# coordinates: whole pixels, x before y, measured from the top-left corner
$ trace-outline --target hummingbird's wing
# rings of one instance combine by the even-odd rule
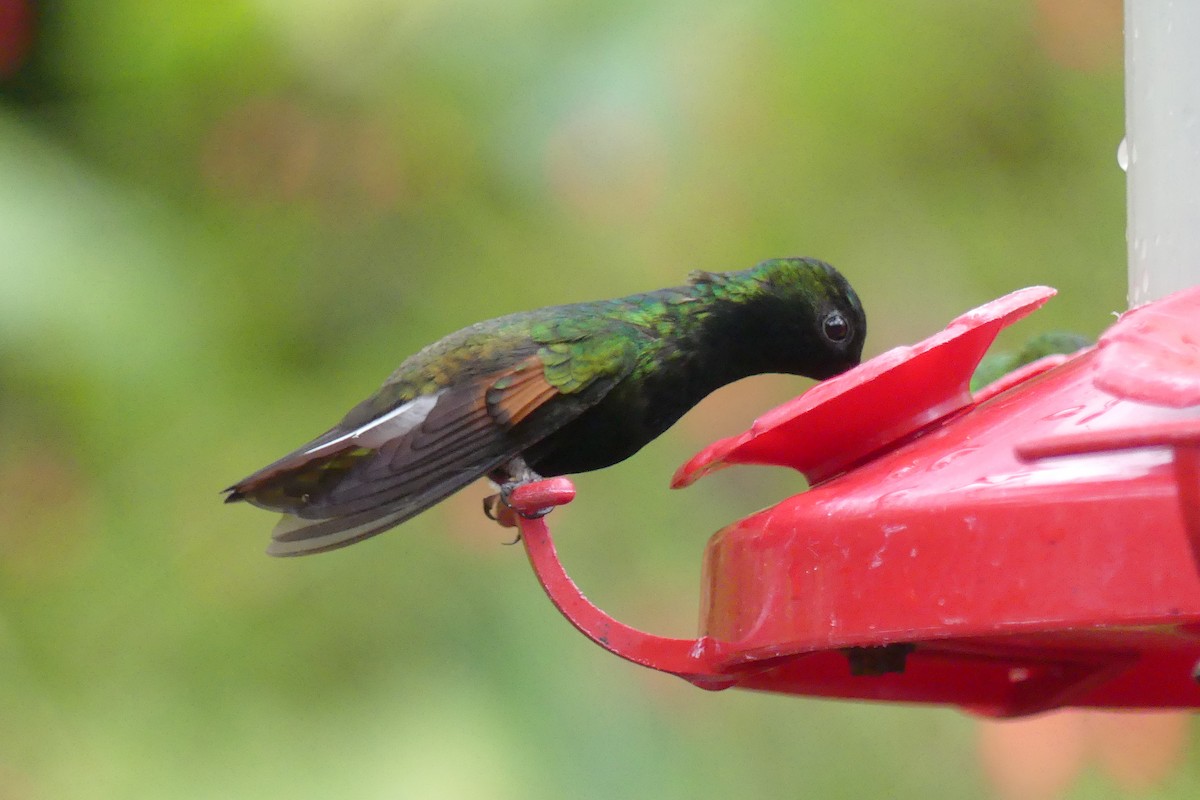
[[[535,354],[508,368],[409,399],[355,428],[344,423],[230,488],[227,501],[242,500],[285,514],[273,532],[269,555],[296,555],[320,552],[350,544],[396,526],[519,455],[523,450],[562,427],[594,405],[633,370],[637,350],[627,337],[544,343]]]

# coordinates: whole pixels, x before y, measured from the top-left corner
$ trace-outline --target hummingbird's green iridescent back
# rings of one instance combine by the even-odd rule
[[[286,515],[276,529],[270,554],[293,555],[337,548],[399,524],[485,474],[503,482],[598,469],[619,462],[656,437],[712,390],[747,375],[777,371],[824,379],[858,363],[866,330],[865,314],[852,288],[834,268],[813,259],[774,259],[735,273],[693,273],[690,284],[622,298],[552,307],[500,317],[455,332],[406,359],[375,394],[351,410],[342,422],[312,442],[231,487],[227,501],[243,499]]]

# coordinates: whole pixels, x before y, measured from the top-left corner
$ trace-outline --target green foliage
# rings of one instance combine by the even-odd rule
[[[0,96],[0,706],[0,796],[85,798],[963,796],[980,790],[961,714],[818,702],[732,692],[714,696],[622,663],[581,640],[539,594],[523,555],[480,515],[475,488],[390,534],[328,556],[278,562],[261,556],[273,518],[254,509],[221,506],[219,489],[325,428],[420,346],[470,322],[522,309],[679,285],[689,270],[740,269],[770,256],[811,255],[835,263],[854,284],[870,317],[869,355],[932,333],[960,311],[1032,282],[1057,285],[1062,295],[1014,335],[1051,327],[1097,333],[1124,302],[1123,178],[1113,158],[1124,124],[1119,61],[1083,72],[1052,59],[1034,11],[1018,3],[487,3],[84,2],[48,3],[33,53]],[[580,500],[554,515],[562,556],[592,598],[632,624],[679,636],[691,632],[701,549],[714,528],[800,488],[795,476],[731,469],[700,490],[668,493],[670,472],[696,449],[808,384],[764,379],[759,388],[721,396],[620,468],[580,479]]]

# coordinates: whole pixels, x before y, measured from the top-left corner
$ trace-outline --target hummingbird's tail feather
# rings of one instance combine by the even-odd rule
[[[345,423],[229,488],[226,502],[242,500],[285,515],[274,531],[269,555],[298,555],[326,551],[354,543],[406,521],[516,456],[526,442],[519,436],[512,436],[489,415],[483,386],[471,385],[419,397],[360,425]]]
[[[287,512],[297,511],[305,506],[310,498],[321,496],[340,481],[361,460],[372,453],[370,449],[358,447],[353,444],[343,444],[340,448],[327,449],[315,454],[313,444],[332,437],[335,431],[331,431],[308,445],[263,468],[224,490],[226,503],[245,501],[264,509]]]
[[[285,514],[276,525],[272,533],[272,539],[266,551],[269,556],[290,556],[316,554],[351,544],[381,532],[402,522],[407,518],[402,511],[368,518],[361,522],[354,522],[354,517],[311,520]]]
[[[474,473],[465,473],[433,486],[419,494],[406,496],[397,501],[340,516],[325,518],[306,518],[286,513],[279,521],[272,532],[272,540],[266,551],[271,556],[292,556],[316,554],[343,547],[381,533],[414,517],[478,478]]]
[[[260,507],[283,512],[283,516],[274,528],[268,555],[289,556],[320,553],[358,542],[409,520],[505,462],[509,457],[507,453],[494,454],[487,460],[466,465],[452,462],[433,466],[442,468],[420,473],[424,479],[416,486],[404,473],[391,472],[387,477],[381,472],[388,462],[387,453],[370,452],[357,456],[362,462],[346,468],[347,454],[327,456],[317,463],[309,462],[298,466],[294,472],[279,471],[262,484],[252,487],[235,486],[228,499],[245,499]],[[336,483],[321,487],[322,494],[296,497],[296,485],[320,486],[320,480],[309,477],[314,474],[332,476]]]

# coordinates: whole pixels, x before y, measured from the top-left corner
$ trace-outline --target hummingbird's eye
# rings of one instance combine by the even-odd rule
[[[850,324],[839,311],[833,311],[824,318],[823,323],[823,334],[830,341],[834,343],[840,343],[846,340],[850,335]]]

